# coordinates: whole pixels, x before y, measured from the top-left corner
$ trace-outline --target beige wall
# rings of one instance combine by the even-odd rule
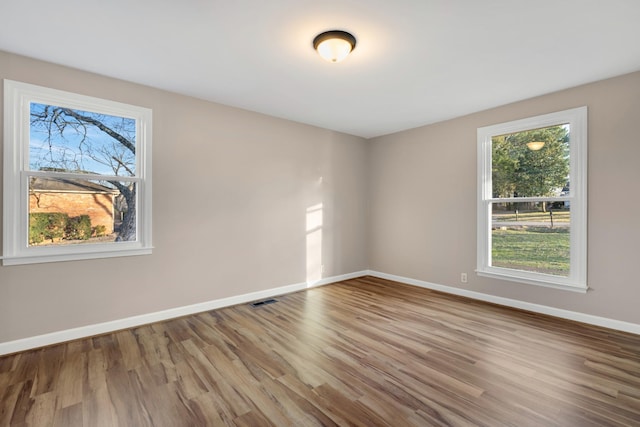
[[[47,333],[304,282],[309,275],[317,273],[316,264],[324,263],[326,277],[366,270],[366,191],[366,141],[359,138],[228,107],[0,52],[0,77],[148,107],[153,110],[153,255],[61,263],[0,267],[0,343]],[[322,203],[322,228],[313,235],[313,244],[322,233],[321,249],[308,254],[307,210]]]
[[[370,240],[369,265],[372,270],[439,284],[459,287],[488,294],[640,324],[640,283],[638,272],[640,257],[640,109],[640,72],[579,87],[440,123],[370,140]],[[586,295],[479,277],[473,273],[476,263],[476,131],[479,127],[584,105],[589,107],[588,234],[588,282],[591,289]],[[469,273],[469,283],[463,286],[459,281],[461,271]]]
[[[460,288],[460,272],[470,273],[465,289],[640,324],[640,289],[635,269],[640,257],[640,200],[637,196],[640,182],[640,72],[369,141],[351,136],[228,107],[0,52],[0,78],[6,78],[153,108],[154,252],[149,256],[5,267],[0,267],[0,343],[47,333],[293,284],[316,277],[318,264],[325,264],[325,277],[369,269]],[[589,106],[589,284],[592,290],[585,295],[483,278],[474,275],[476,244],[476,127],[584,105]],[[320,232],[306,228],[318,219],[318,205],[322,213]],[[322,234],[321,251],[311,248]]]

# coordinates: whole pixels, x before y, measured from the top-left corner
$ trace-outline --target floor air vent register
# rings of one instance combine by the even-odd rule
[[[260,307],[264,305],[276,303],[278,301],[275,299],[265,299],[267,300],[258,301],[251,303],[251,306],[255,308]]]

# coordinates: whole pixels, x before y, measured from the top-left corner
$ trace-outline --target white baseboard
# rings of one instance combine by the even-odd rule
[[[589,324],[640,335],[640,324],[633,323],[581,313],[512,299],[482,293],[423,281],[369,270],[366,274],[376,277],[434,290],[456,295],[467,297],[473,299],[548,315]]]
[[[0,343],[0,355],[4,355],[87,337],[94,336],[124,329],[207,311],[229,306],[236,305],[299,291],[310,288],[350,279],[367,275],[367,271],[362,271],[342,275],[324,278],[320,280],[284,286],[246,294],[165,310],[102,323],[65,330],[7,342]]]
[[[284,286],[246,294],[175,308],[117,320],[55,332],[8,342],[0,343],[0,355],[4,355],[102,334],[202,312],[290,293],[341,281],[368,275],[407,284],[483,301],[585,323],[640,335],[640,325],[632,323],[536,304],[433,283],[395,275],[369,270],[324,278],[320,280]]]

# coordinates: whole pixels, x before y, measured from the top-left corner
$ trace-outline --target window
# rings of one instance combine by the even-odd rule
[[[7,265],[147,254],[151,252],[151,110],[143,108],[13,81],[5,80],[3,230],[3,264]]]
[[[555,113],[484,127],[478,129],[478,227],[477,274],[484,276],[582,292],[587,290],[586,275],[587,207],[586,203],[587,131],[587,107],[582,107]]]

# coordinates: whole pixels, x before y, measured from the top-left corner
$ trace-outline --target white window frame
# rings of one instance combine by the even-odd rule
[[[152,250],[151,147],[152,113],[150,109],[73,93],[4,79],[4,162],[3,205],[3,265],[14,265],[151,254]],[[28,246],[29,206],[28,177],[39,174],[29,169],[30,104],[33,102],[135,119],[136,123],[136,175],[132,177],[121,177],[85,174],[81,175],[68,174],[56,175],[61,177],[105,180],[105,178],[136,183],[136,231],[137,237],[135,241],[43,246]]]
[[[477,132],[478,152],[477,249],[477,274],[481,276],[586,293],[588,288],[587,283],[587,106],[478,128]],[[570,177],[571,183],[568,196],[554,197],[554,200],[570,202],[571,229],[570,234],[570,271],[568,277],[491,266],[491,229],[492,223],[491,202],[535,202],[549,200],[542,197],[493,198],[492,189],[492,137],[507,134],[552,126],[566,123],[570,123]]]

